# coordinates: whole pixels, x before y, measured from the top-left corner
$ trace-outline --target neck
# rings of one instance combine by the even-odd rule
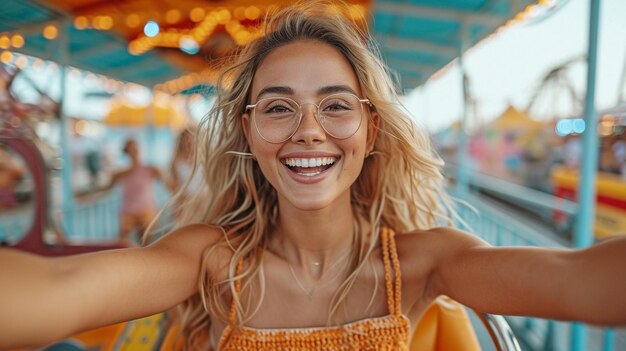
[[[355,230],[352,209],[349,203],[338,206],[333,206],[315,211],[302,211],[292,207],[286,208],[280,207],[280,219],[276,234],[270,246],[274,252],[300,271],[305,272],[317,278],[321,278],[327,271],[335,270],[336,266],[348,259],[352,250]]]

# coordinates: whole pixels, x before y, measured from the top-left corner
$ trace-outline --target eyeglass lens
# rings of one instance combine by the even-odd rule
[[[254,110],[254,122],[260,135],[269,142],[283,142],[293,135],[298,127],[302,117],[301,106],[292,99],[283,97],[270,97],[258,101]],[[353,135],[359,129],[362,119],[362,101],[353,94],[335,94],[324,98],[318,106],[311,104],[317,107],[316,116],[319,123],[328,134],[336,138],[347,138]]]

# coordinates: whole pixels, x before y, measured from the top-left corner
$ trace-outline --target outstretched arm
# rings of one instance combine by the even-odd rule
[[[491,248],[477,238],[449,229],[443,229],[441,240],[445,254],[439,256],[429,286],[431,293],[447,295],[477,310],[504,315],[527,315],[562,320],[577,320],[600,325],[626,325],[626,269],[626,238],[609,240],[584,250],[560,250],[536,248]]]
[[[169,178],[165,177],[160,169],[156,167],[150,167],[153,177],[163,183],[166,188],[167,189],[171,192],[175,192],[176,188],[174,182]]]
[[[124,170],[116,172],[111,176],[111,178],[107,184],[99,189],[97,190],[100,192],[111,190],[115,184],[117,184],[118,181],[131,172],[131,168]]]
[[[201,225],[196,225],[176,230],[148,247],[117,250],[60,258],[49,259],[8,249],[0,249],[0,287],[0,331],[0,349],[42,345],[79,331],[145,316],[165,310],[182,301],[196,292],[200,263],[203,250],[223,235],[219,230]]]

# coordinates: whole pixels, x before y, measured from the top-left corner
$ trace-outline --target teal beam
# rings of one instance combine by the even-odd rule
[[[593,244],[596,195],[596,180],[598,153],[597,120],[595,105],[596,71],[600,0],[590,0],[590,11],[588,47],[587,88],[585,99],[584,117],[586,128],[582,135],[583,143],[579,185],[578,190],[579,211],[576,229],[574,233],[574,247],[583,248]],[[571,351],[586,351],[587,338],[585,327],[579,323],[574,323],[572,327],[571,342]]]
[[[469,103],[469,92],[468,79],[463,58],[465,49],[469,42],[467,26],[463,23],[461,25],[461,44],[459,48],[459,53],[458,62],[461,75],[463,102],[463,109],[459,131],[457,151],[457,163],[456,186],[456,195],[459,199],[466,200],[469,192],[469,160],[468,149],[469,139],[467,131]]]
[[[615,332],[613,328],[607,328],[604,335],[603,342],[603,351],[611,351],[615,350]]]
[[[74,196],[71,175],[72,168],[71,155],[69,144],[69,132],[68,117],[64,114],[64,109],[66,94],[66,73],[67,68],[69,44],[69,23],[67,20],[59,21],[59,42],[57,48],[57,63],[59,64],[60,80],[59,116],[60,126],[60,140],[61,154],[63,161],[63,165],[61,174],[63,183],[62,192],[63,221],[66,225],[65,231],[73,232],[73,224]]]

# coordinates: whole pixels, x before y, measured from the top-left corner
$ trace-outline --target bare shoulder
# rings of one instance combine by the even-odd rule
[[[184,251],[191,249],[195,250],[199,247],[205,247],[218,241],[224,235],[222,230],[218,227],[202,224],[193,224],[181,227],[165,235],[150,245],[152,247],[180,250]]]
[[[448,227],[438,227],[433,229],[415,231],[396,235],[396,240],[398,248],[398,252],[400,256],[410,258],[418,256],[426,256],[436,260],[443,259],[447,259],[454,255],[461,254],[466,250],[470,250],[476,248],[483,248],[489,246],[484,241],[472,234]]]
[[[399,234],[395,236],[403,279],[408,288],[412,285],[416,291],[409,291],[416,296],[422,296],[427,301],[434,297],[434,291],[432,287],[432,280],[442,265],[457,261],[464,253],[488,246],[484,241],[471,234],[447,227],[438,227],[427,230],[420,230]]]
[[[204,224],[192,224],[177,229],[167,234],[149,246],[148,249],[175,255],[191,264],[199,266],[203,261],[210,272],[221,272],[228,263],[233,253],[233,248],[237,242],[237,238],[228,238],[222,228]]]

